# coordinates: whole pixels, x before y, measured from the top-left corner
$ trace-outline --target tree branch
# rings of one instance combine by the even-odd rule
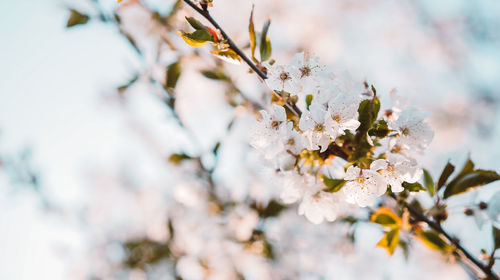
[[[235,52],[259,77],[264,80],[267,79],[267,75],[249,59],[246,55],[234,42],[221,27],[213,18],[210,14],[206,6],[203,6],[203,9],[199,7],[194,3],[190,0],[183,0],[183,1],[201,15],[212,24],[215,28],[219,30],[229,46],[229,48]],[[300,117],[302,111],[294,104],[287,102],[285,105],[291,112]],[[278,97],[282,96],[273,91],[273,94]]]
[[[487,276],[487,279],[491,279],[498,280],[500,279],[496,273],[490,267],[486,265],[481,262],[465,249],[456,238],[454,238],[443,229],[440,224],[431,220],[422,213],[410,205],[404,202],[404,207],[409,210],[410,215],[418,221],[424,222],[431,228],[444,236],[449,242],[455,246],[456,250],[460,251],[465,257]],[[396,200],[397,200],[396,196],[393,194],[389,195]]]
[[[462,246],[460,244],[458,240],[450,236],[441,226],[441,225],[427,218],[427,217],[411,206],[405,203],[404,207],[408,209],[412,217],[419,221],[425,222],[427,224],[433,229],[444,236],[447,240],[455,246],[456,250],[460,251],[466,258],[470,261],[488,277],[488,279],[500,280],[500,278],[494,273],[490,267],[482,263],[478,260]],[[250,60],[246,55],[234,42],[213,18],[210,14],[206,6],[202,8],[198,7],[195,3],[190,0],[182,0],[188,5],[212,24],[215,28],[219,30],[231,49],[263,80],[267,79],[267,75]],[[287,108],[295,114],[300,117],[301,113],[300,109],[297,108],[295,104],[286,103]],[[345,153],[339,147],[335,146],[331,153],[341,157],[346,157]],[[395,195],[391,193],[391,197],[397,200]],[[273,91],[274,94],[280,97],[280,95]]]

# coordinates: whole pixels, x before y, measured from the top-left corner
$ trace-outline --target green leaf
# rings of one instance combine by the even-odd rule
[[[131,268],[139,268],[143,269],[150,264],[153,264],[170,257],[171,253],[168,243],[164,242],[159,242],[151,240],[147,238],[141,239],[127,240],[123,245],[125,250],[126,256],[123,261],[125,265]]]
[[[268,60],[271,57],[272,51],[271,43],[269,38],[267,35],[270,24],[271,22],[269,18],[265,23],[262,30],[260,41],[260,52],[261,62]]]
[[[473,164],[472,160],[468,159],[464,166],[457,176],[453,179],[447,184],[446,188],[449,188],[450,186],[454,186],[458,181],[466,175],[473,171],[474,167],[474,162]]]
[[[467,192],[483,185],[496,181],[500,179],[500,175],[494,171],[486,170],[482,170],[478,169],[469,172],[462,176],[461,176],[456,180],[454,179],[446,188],[443,196],[445,199],[451,196]]]
[[[357,131],[362,132],[367,132],[372,126],[377,117],[380,107],[380,102],[377,96],[372,99],[368,99],[361,102],[358,108],[359,117],[358,118],[360,125]]]
[[[451,250],[452,248],[437,232],[432,230],[427,230],[429,231],[423,231],[417,232],[417,237],[423,244],[432,249],[435,250],[443,252],[447,252]]]
[[[181,73],[180,61],[178,61],[171,64],[167,67],[165,87],[168,91],[175,88],[176,85]]]
[[[323,176],[323,180],[324,184],[328,187],[323,191],[330,192],[336,192],[340,190],[346,182],[345,180],[341,179],[332,179],[325,176]]]
[[[442,172],[438,181],[437,188],[438,191],[445,185],[447,180],[451,174],[452,174],[455,169],[455,166],[448,162]]]
[[[249,24],[249,28],[248,26],[249,31],[250,41],[251,57],[254,62],[257,62],[257,59],[255,58],[256,40],[256,36],[255,29],[253,21],[254,4],[253,6],[252,4],[251,16],[250,14]]]
[[[218,69],[214,69],[216,70],[203,70],[201,71],[202,75],[209,79],[215,80],[230,81],[230,78],[222,71]]]
[[[398,228],[401,226],[402,222],[401,218],[396,215],[392,209],[385,207],[381,207],[373,211],[375,212],[371,215],[370,220],[371,222],[379,224],[387,228]]]
[[[413,183],[403,182],[402,186],[407,190],[411,192],[415,192],[424,191],[426,190],[421,184],[417,182]]]
[[[353,216],[345,216],[347,217],[343,217],[340,221],[344,223],[346,223],[352,225],[356,223],[357,221],[358,223],[358,219]]]
[[[377,118],[378,113],[380,109],[380,100],[375,96],[371,99],[363,100],[360,104],[358,108],[359,117],[358,118],[360,125],[356,131],[356,134],[354,140],[350,145],[353,152],[349,154],[348,161],[350,162],[354,162],[362,168],[369,168],[371,161],[370,159],[374,150],[374,143],[372,142],[368,132],[372,127]]]
[[[380,240],[376,246],[379,247],[384,248],[387,252],[388,254],[392,256],[399,242],[399,232],[400,232],[399,228],[395,228],[385,234],[381,240]]]
[[[306,107],[309,111],[309,107],[313,99],[313,95],[312,94],[308,94],[306,97]]]
[[[405,257],[405,260],[408,261],[409,255],[409,246],[408,242],[404,241],[405,240],[400,240],[398,245],[402,248],[404,257]]]
[[[375,223],[379,224],[383,226],[387,226],[391,227],[399,225],[398,224],[398,223],[392,216],[385,214],[380,214],[376,216],[376,218],[372,221]]]
[[[434,182],[431,175],[430,174],[426,169],[423,170],[424,174],[424,184],[427,189],[427,190],[432,197],[435,193]]]
[[[73,9],[70,9],[71,14],[67,22],[66,27],[69,28],[74,26],[86,24],[90,18],[86,15],[79,12]]]
[[[175,164],[179,164],[183,161],[185,160],[192,159],[191,157],[185,154],[173,154],[169,157],[169,161]]]
[[[188,33],[181,31],[177,31],[177,32],[184,40],[188,45],[195,47],[200,47],[204,46],[207,42],[209,42],[213,41],[213,38],[210,33],[207,29],[199,29],[201,30],[197,30],[192,33]]]
[[[384,120],[379,120],[375,122],[372,127],[369,131],[368,133],[370,136],[374,136],[380,138],[385,138],[390,132],[387,122]]]
[[[255,204],[251,206],[257,211],[259,216],[263,218],[276,217],[284,210],[287,209],[287,206],[282,204],[277,201],[273,199],[273,200],[269,201],[269,202],[266,207],[261,206],[263,205]]]
[[[207,29],[201,22],[192,17],[185,17],[188,22],[194,29],[198,30],[202,30]]]
[[[500,229],[496,228],[498,227],[493,226],[493,234],[494,246],[494,250],[496,250],[500,248]]]

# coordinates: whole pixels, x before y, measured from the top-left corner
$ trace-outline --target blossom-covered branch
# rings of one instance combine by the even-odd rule
[[[429,229],[396,216],[390,211],[383,214],[376,212],[372,220],[387,229],[386,234],[379,244],[391,254],[398,244],[400,231],[408,231],[443,251],[450,253],[457,251],[477,267],[488,279],[499,279],[490,267],[480,262],[445,231],[438,222],[447,218],[440,217],[437,221],[430,221],[424,213],[411,206],[404,200],[410,193],[427,190],[431,196],[437,197],[437,207],[446,207],[439,203],[441,196],[437,191],[442,190],[444,198],[465,192],[474,188],[500,179],[496,172],[466,168],[445,187],[446,179],[452,174],[445,169],[443,182],[433,183],[430,175],[426,172],[424,187],[418,182],[424,173],[413,155],[424,151],[432,139],[434,134],[424,120],[428,115],[412,106],[393,106],[383,111],[383,116],[379,117],[381,106],[375,88],[366,83],[361,87],[347,77],[337,75],[319,63],[319,58],[303,53],[296,54],[288,65],[273,64],[265,67],[266,75],[239,49],[209,14],[207,5],[201,2],[201,8],[189,0],[184,0],[222,33],[230,48],[238,54],[267,84],[271,90],[294,98],[292,102],[276,100],[269,111],[261,110],[261,118],[253,131],[250,143],[279,169],[283,177],[282,201],[286,203],[300,202],[298,212],[315,224],[335,220],[341,211],[350,207],[374,206],[377,198],[388,194],[395,198],[398,192],[403,199],[402,206],[416,222],[424,222]],[[296,109],[291,112],[304,112],[292,116],[287,113],[291,103]],[[382,216],[387,214],[392,222],[388,223]]]

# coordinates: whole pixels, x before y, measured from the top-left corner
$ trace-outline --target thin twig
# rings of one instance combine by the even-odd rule
[[[263,80],[267,79],[267,75],[256,65],[252,61],[234,42],[221,27],[213,18],[210,14],[205,5],[203,9],[199,7],[194,3],[190,0],[182,0],[187,4],[206,19],[217,29],[219,30],[229,46],[229,48],[235,52],[238,56],[242,58],[249,67]],[[300,117],[302,111],[294,104],[287,102],[285,105],[291,112]],[[273,94],[278,97],[282,96],[273,91]]]
[[[403,206],[408,209],[410,215],[418,221],[424,222],[430,227],[434,230],[443,235],[449,242],[453,244],[458,251],[459,251],[470,261],[488,277],[487,279],[493,279],[498,280],[500,279],[490,267],[486,265],[481,262],[465,249],[456,238],[454,238],[443,229],[439,223],[432,221],[428,218],[422,213],[410,205],[406,203]],[[396,196],[394,194],[390,194],[391,197],[397,200]]]

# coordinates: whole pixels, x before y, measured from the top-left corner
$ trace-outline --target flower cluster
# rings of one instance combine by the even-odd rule
[[[365,84],[357,88],[353,86],[349,79],[334,75],[324,66],[319,64],[319,58],[302,53],[297,53],[289,65],[268,65],[268,74],[267,85],[280,97],[272,101],[272,110],[260,112],[261,116],[251,133],[250,142],[252,146],[260,151],[265,158],[273,162],[283,175],[283,189],[281,198],[284,203],[300,202],[298,212],[314,223],[320,223],[324,220],[334,221],[343,203],[347,202],[361,207],[373,205],[376,197],[385,194],[390,186],[391,192],[402,192],[406,183],[414,183],[421,178],[423,172],[413,157],[415,153],[421,153],[433,139],[433,132],[424,121],[426,114],[413,107],[399,108],[388,108],[380,119],[379,117],[380,103],[374,88]],[[342,170],[333,176],[328,167],[333,161],[340,162]],[[292,106],[299,108],[299,113],[289,109]]]

